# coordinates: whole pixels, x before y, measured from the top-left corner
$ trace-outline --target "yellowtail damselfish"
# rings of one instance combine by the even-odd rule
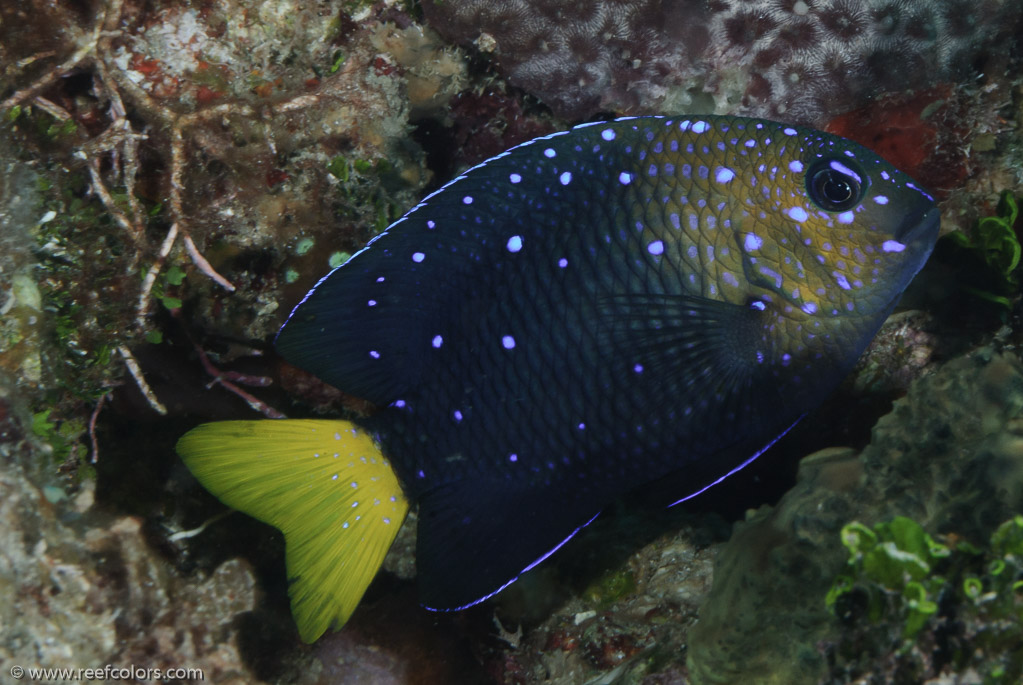
[[[685,474],[681,502],[747,465],[824,397],[845,376],[933,249],[940,219],[932,197],[894,167],[859,145],[819,131],[746,117],[634,117],[582,126],[524,143],[469,170],[428,197],[318,284],[294,310],[275,341],[282,357],[381,409],[358,420],[237,421],[202,425],[181,438],[177,449],[198,480],[222,501],[284,531],[292,610],[304,641],[344,624],[373,578],[412,501],[419,504],[417,567],[422,604],[435,611],[465,608],[492,596],[559,548],[617,496],[672,471]]]

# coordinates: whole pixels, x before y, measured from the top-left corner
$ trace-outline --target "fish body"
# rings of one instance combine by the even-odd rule
[[[683,474],[681,502],[750,462],[820,401],[847,373],[929,255],[938,234],[938,214],[931,197],[906,176],[860,145],[819,131],[756,119],[702,116],[633,118],[590,124],[525,143],[466,172],[423,201],[315,287],[295,309],[275,342],[283,357],[336,386],[382,407],[350,429],[373,440],[370,458],[385,462],[404,499],[419,502],[417,565],[422,603],[432,609],[459,609],[491,596],[552,553],[617,496],[673,471]],[[201,427],[181,451],[199,478],[226,443],[215,439],[217,428]],[[213,477],[216,495],[233,488],[227,475]],[[244,425],[250,441],[267,442],[262,429]],[[226,460],[245,464],[240,446]],[[382,488],[373,499],[388,503],[391,492]],[[324,538],[345,536],[321,525]]]

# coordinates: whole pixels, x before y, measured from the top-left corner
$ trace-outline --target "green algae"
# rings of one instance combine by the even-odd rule
[[[80,448],[80,442],[86,430],[85,422],[80,419],[59,420],[54,417],[52,408],[47,408],[32,415],[31,429],[33,434],[49,446],[52,451],[52,456],[58,463],[64,461],[73,451]]]
[[[838,577],[826,597],[826,605],[833,612],[841,599],[859,587],[867,587],[868,614],[876,622],[888,611],[898,612],[903,618],[903,639],[912,639],[937,612],[938,606],[935,600],[946,584],[945,578],[932,572],[939,561],[950,556],[949,548],[933,540],[918,523],[906,517],[898,516],[888,522],[878,523],[871,529],[858,522],[847,523],[841,530],[842,544],[849,550],[848,573]]]
[[[1015,226],[1019,218],[1018,200],[1010,190],[1002,192],[994,215],[981,218],[969,232],[956,231],[943,238],[961,257],[970,268],[963,276],[962,289],[975,296],[993,303],[1007,310],[1012,307],[1012,301],[1019,295],[1020,285],[1018,272],[1021,256],[1021,247]]]
[[[315,243],[314,239],[307,237],[300,239],[296,244],[295,249],[296,255],[303,256],[311,250]]]
[[[380,158],[374,160],[362,158],[349,159],[343,155],[336,155],[327,163],[327,170],[338,182],[336,213],[339,218],[371,225],[373,235],[380,233],[401,215],[401,208],[393,199],[396,193],[408,185],[397,168],[386,159]]]
[[[606,573],[595,580],[583,591],[583,597],[600,610],[605,610],[624,598],[636,591],[637,587],[635,576],[629,568],[620,568]]]
[[[973,667],[987,683],[1017,683],[1023,674],[1023,516],[1018,515],[998,526],[983,549],[963,540],[947,545],[934,541],[916,521],[900,516],[889,522],[876,524],[873,530],[853,521],[842,529],[842,539],[850,554],[846,571],[837,578],[826,599],[829,610],[848,619],[846,643],[859,645],[885,643],[889,636],[899,635],[898,657],[902,659],[904,672],[923,672],[924,661],[944,661],[957,673]]]

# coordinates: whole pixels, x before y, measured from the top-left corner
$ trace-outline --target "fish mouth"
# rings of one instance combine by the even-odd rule
[[[903,244],[908,244],[916,242],[924,242],[931,245],[936,241],[940,225],[941,212],[932,205],[922,211],[908,214],[896,230],[894,236],[897,241]]]

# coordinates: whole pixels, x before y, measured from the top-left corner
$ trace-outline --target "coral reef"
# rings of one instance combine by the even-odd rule
[[[173,455],[174,440],[186,429],[173,416],[241,416],[253,408],[272,416],[291,406],[275,381],[298,376],[267,361],[262,351],[287,312],[279,304],[294,302],[331,263],[354,250],[416,200],[430,179],[422,150],[409,135],[413,117],[436,116],[465,81],[465,59],[390,3],[372,7],[356,3],[230,2],[204,8],[186,1],[151,6],[112,0],[92,3],[29,2],[0,6],[0,446],[9,552],[0,622],[5,662],[44,667],[89,667],[128,660],[152,667],[176,661],[206,668],[207,680],[251,682],[283,673],[296,647],[266,651],[262,641],[281,637],[263,626],[257,586],[273,585],[281,550],[266,530],[239,536],[237,527],[203,526],[177,539],[172,535],[218,515],[195,502],[196,491]],[[412,573],[407,540],[386,564],[400,575]],[[56,565],[79,579],[63,588],[45,579]],[[224,558],[239,541],[257,564]],[[270,592],[270,612],[287,589]],[[187,549],[194,534],[205,554]],[[272,623],[288,625],[286,608]]]
[[[1012,0],[953,1],[917,0],[743,0],[656,2],[652,0],[608,0],[591,3],[572,3],[554,0],[426,0],[424,8],[428,22],[449,38],[493,54],[510,82],[536,95],[564,117],[579,118],[604,110],[637,113],[660,111],[743,113],[820,124],[835,114],[859,106],[876,93],[926,87],[945,79],[959,79],[973,72],[974,60],[1002,40],[1015,39],[1023,10]]]
[[[6,132],[0,129],[0,207],[5,208],[0,214],[0,287],[7,297],[0,307],[0,367],[11,373],[20,372],[26,385],[34,386],[42,380],[42,361],[39,355],[39,338],[42,334],[42,300],[37,281],[33,275],[34,260],[31,253],[30,227],[40,218],[54,219],[55,215],[36,216],[37,204],[36,186],[38,178],[29,165],[11,157],[4,152],[10,149],[10,139]]]
[[[713,516],[694,516],[680,511],[654,512],[642,509],[598,521],[593,529],[566,547],[563,558],[549,568],[536,570],[497,602],[498,632],[502,644],[489,644],[484,651],[484,662],[493,682],[507,685],[534,683],[565,685],[594,681],[660,683],[685,682],[684,657],[688,633],[694,622],[696,612],[710,588],[710,573],[716,548],[713,544],[726,530],[721,520]],[[517,626],[514,634],[504,626]],[[640,540],[650,541],[635,549]]]
[[[140,518],[101,514],[95,504],[95,483],[88,483],[71,499],[60,488],[35,486],[14,463],[18,461],[45,458],[25,423],[26,411],[16,403],[10,378],[5,373],[0,380],[0,543],[5,551],[0,558],[0,635],[0,657],[5,673],[16,667],[101,668],[108,664],[119,668],[200,669],[176,682],[249,683],[236,639],[240,615],[255,608],[255,578],[247,563],[236,558],[220,564],[207,578],[188,577],[177,572],[148,542]]]
[[[148,9],[119,1],[98,4],[96,16],[84,19],[63,6],[21,9],[33,20],[69,25],[67,42],[32,55],[35,45],[15,33],[19,12],[10,7],[0,25],[8,64],[24,66],[6,71],[0,105],[22,144],[61,161],[69,171],[64,183],[43,199],[59,216],[46,230],[80,273],[87,250],[76,242],[76,234],[98,236],[81,211],[67,212],[71,197],[94,217],[105,212],[107,241],[129,242],[128,262],[114,267],[143,282],[139,294],[121,272],[98,279],[129,295],[120,300],[126,310],[134,299],[136,332],[145,332],[149,307],[163,286],[174,286],[170,304],[178,304],[177,285],[160,278],[164,265],[192,266],[187,275],[206,275],[224,292],[250,292],[250,308],[227,319],[216,306],[199,313],[224,335],[253,339],[264,338],[281,323],[276,303],[308,287],[314,275],[330,265],[330,257],[353,250],[414,202],[429,179],[422,152],[408,141],[409,117],[437,111],[461,87],[465,65],[417,25],[400,27],[371,14],[361,26],[337,6],[307,8],[284,0],[254,8],[234,1],[201,11],[184,2]],[[344,178],[326,171],[341,164],[355,166]],[[66,64],[54,63],[60,53],[72,53]],[[177,243],[186,248],[183,260],[172,250]],[[53,77],[77,69],[74,79]],[[165,236],[162,244],[147,232]]]
[[[310,8],[285,0],[253,8],[235,1],[202,10],[184,2],[150,8],[114,0],[87,8],[42,2],[0,7],[2,143],[0,147],[3,244],[0,286],[13,297],[5,297],[0,342],[0,366],[16,374],[27,390],[62,389],[54,417],[92,419],[127,370],[153,411],[175,410],[173,396],[160,400],[146,382],[148,359],[198,352],[214,382],[269,414],[274,413],[215,365],[256,354],[286,315],[278,303],[294,301],[321,272],[366,241],[420,196],[430,179],[422,150],[408,137],[411,117],[434,115],[463,84],[465,67],[458,55],[394,8],[350,8],[362,12],[358,22],[336,2]],[[26,25],[64,27],[44,46]],[[272,371],[264,367],[245,380],[264,385]],[[206,353],[200,345],[212,336],[221,341]]]
[[[995,336],[1010,356],[1022,341],[1017,268],[992,316],[973,295],[946,296],[964,282],[962,251],[931,263],[904,301],[912,309],[891,320],[829,410],[804,422],[803,435],[690,505],[719,514],[626,511],[600,519],[553,562],[537,569],[496,600],[451,616],[419,610],[413,583],[414,517],[410,519],[349,627],[307,648],[299,646],[288,616],[281,541],[271,530],[225,510],[197,487],[173,453],[174,440],[201,419],[338,412],[366,408],[275,358],[268,340],[309,285],[427,191],[516,142],[566,127],[543,104],[562,116],[689,110],[761,114],[826,124],[878,147],[942,192],[945,231],[997,216],[1000,191],[1023,195],[1023,93],[1012,68],[1022,5],[1015,1],[825,0],[603,0],[593,3],[523,0],[426,2],[430,26],[475,50],[448,46],[407,1],[389,0],[162,2],[28,0],[0,4],[0,530],[0,656],[3,666],[188,666],[204,668],[206,682],[556,683],[599,682],[681,683],[730,672],[732,655],[792,675],[735,635],[767,636],[807,674],[885,678],[890,649],[882,645],[861,660],[847,659],[846,636],[822,598],[847,557],[837,533],[853,517],[870,524],[898,513],[920,520],[927,531],[987,540],[1016,481],[1017,364],[1006,357],[947,360]],[[824,444],[866,444],[869,424],[912,384],[910,396],[879,426],[870,449],[818,455],[803,464],[800,484],[776,509],[758,509],[727,544],[723,520],[788,488],[795,459]],[[928,91],[872,99],[878,91],[935,84]],[[997,482],[979,504],[954,499]],[[689,638],[709,591],[715,558],[718,586]],[[969,234],[973,251],[986,250],[983,231]],[[983,68],[984,79],[950,84]]]
[[[714,586],[690,635],[688,664],[695,683],[817,683],[833,675],[838,683],[861,674],[833,652],[842,632],[840,621],[828,611],[825,600],[835,578],[843,571],[848,555],[839,536],[843,526],[854,519],[868,525],[907,515],[933,534],[953,535],[982,546],[998,525],[1023,508],[1023,442],[1020,431],[1023,402],[1023,364],[1013,355],[998,355],[986,347],[949,363],[913,385],[908,393],[875,427],[871,444],[860,455],[850,449],[832,449],[803,459],[798,484],[774,507],[762,507],[741,523],[717,558]],[[882,636],[877,644],[861,645],[853,651],[874,653],[879,661],[856,666],[882,670],[893,665],[882,657],[892,645]],[[923,658],[939,671],[943,663],[935,650]]]

